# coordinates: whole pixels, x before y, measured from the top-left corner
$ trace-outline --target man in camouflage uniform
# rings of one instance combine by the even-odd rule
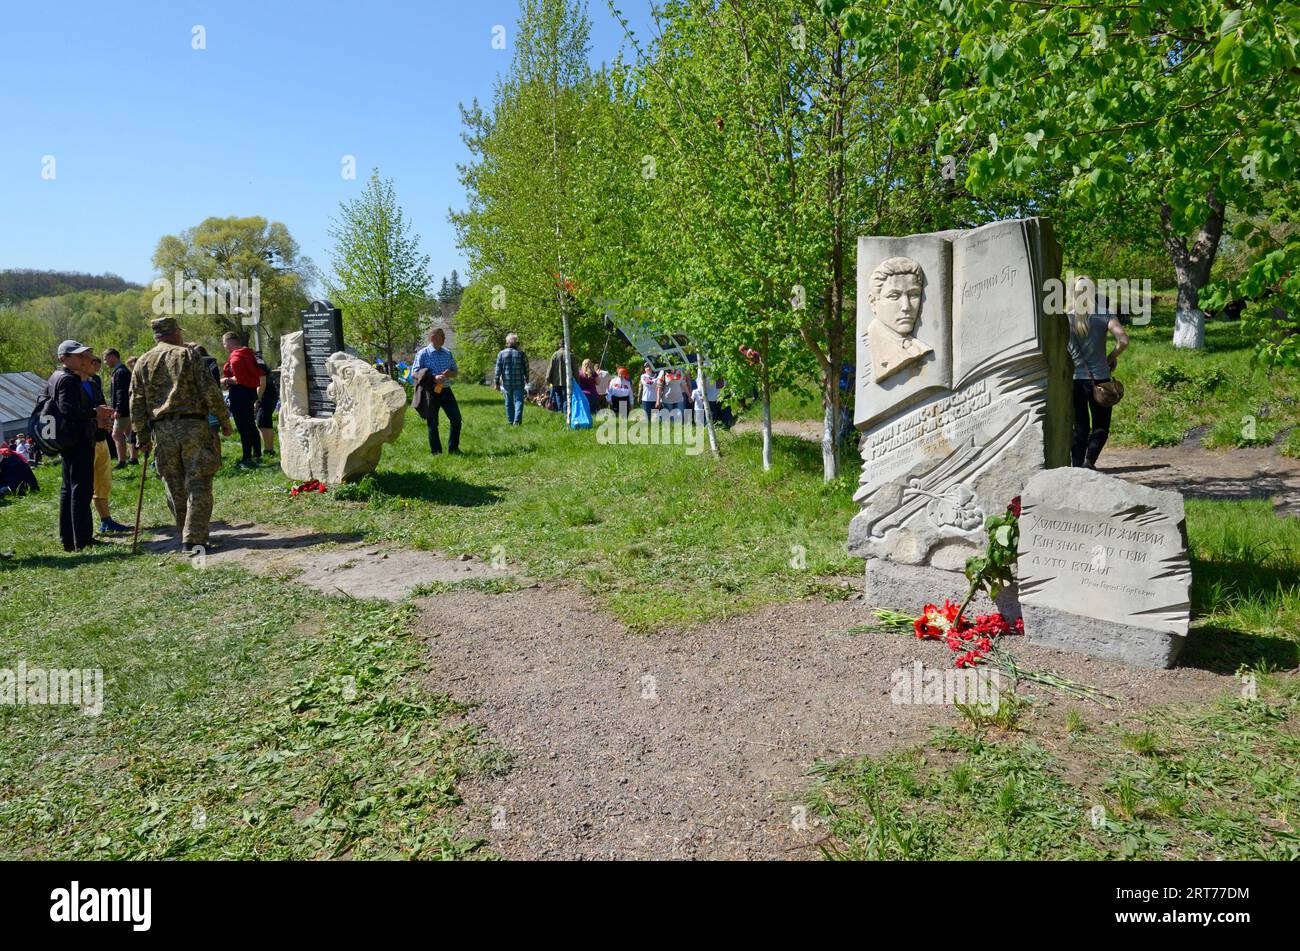
[[[151,442],[156,443],[156,466],[165,485],[168,502],[175,517],[183,551],[188,554],[209,550],[209,523],[212,507],[212,479],[219,466],[208,422],[210,413],[220,422],[222,435],[231,435],[230,416],[219,389],[199,354],[183,343],[180,329],[174,317],[161,317],[150,322],[157,345],[138,359],[130,382],[130,418],[142,452],[148,452]]]

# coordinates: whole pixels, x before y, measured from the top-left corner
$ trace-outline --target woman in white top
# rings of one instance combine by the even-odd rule
[[[617,415],[623,414],[624,418],[628,414],[631,400],[632,388],[627,368],[619,367],[614,375],[610,376],[608,382],[608,396],[611,410]]]
[[[647,424],[651,422],[653,413],[658,402],[659,390],[657,378],[652,364],[646,362],[641,377],[641,399]]]

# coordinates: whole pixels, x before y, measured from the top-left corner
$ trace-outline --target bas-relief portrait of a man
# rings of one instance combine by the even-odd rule
[[[918,363],[934,350],[931,346],[915,338],[913,333],[921,313],[924,273],[919,263],[907,257],[893,257],[882,261],[873,271],[870,279],[868,300],[874,316],[866,330],[867,342],[871,358],[874,382],[878,384],[892,375]]]

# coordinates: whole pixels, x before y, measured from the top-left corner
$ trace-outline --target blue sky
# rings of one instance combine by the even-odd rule
[[[258,215],[283,222],[321,270],[329,266],[329,220],[342,200],[358,194],[374,165],[395,180],[398,196],[422,241],[436,279],[465,268],[446,217],[447,208],[464,206],[455,166],[468,155],[460,139],[459,102],[490,101],[495,79],[510,66],[517,9],[515,0],[356,0],[179,2],[20,2],[6,0],[0,13],[0,266],[111,272],[143,284],[152,279],[151,255],[158,239],[216,215]],[[625,44],[605,0],[590,0],[593,62],[611,59]],[[646,21],[644,0],[624,0],[619,4],[635,23]],[[507,49],[492,50],[492,29],[505,25]],[[344,155],[356,156],[356,180],[340,175]],[[195,25],[205,27],[206,49],[191,48]],[[44,156],[54,156],[54,180],[42,179]]]

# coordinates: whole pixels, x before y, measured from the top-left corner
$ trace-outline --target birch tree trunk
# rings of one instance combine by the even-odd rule
[[[830,482],[839,475],[839,444],[841,436],[840,429],[840,398],[837,379],[823,399],[825,405],[822,440],[823,472],[824,482]]]
[[[763,410],[762,417],[762,462],[764,471],[769,471],[771,467],[772,455],[772,426],[770,396],[770,383],[766,365],[762,367],[761,394]]]

